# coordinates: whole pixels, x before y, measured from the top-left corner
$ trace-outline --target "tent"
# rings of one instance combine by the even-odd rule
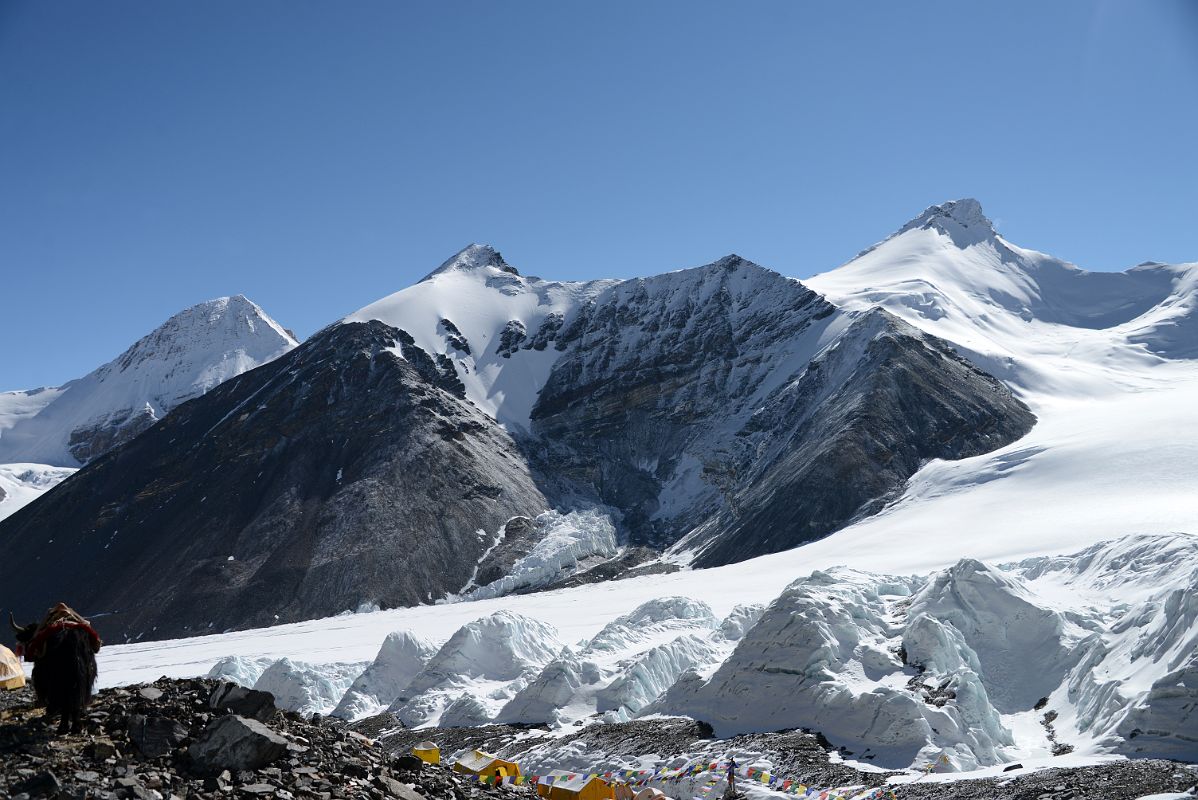
[[[513,777],[521,774],[517,764],[479,750],[474,750],[466,753],[454,763],[453,769],[460,773],[490,777]]]
[[[635,797],[635,800],[663,800],[667,796],[660,790],[653,787],[645,787],[638,792]]]
[[[14,653],[5,646],[0,645],[0,690],[14,690],[24,687],[26,683],[23,667]]]
[[[540,779],[537,786],[537,794],[549,800],[613,800],[614,794],[612,786],[599,775],[580,773],[570,773],[565,771],[555,770]]]
[[[417,743],[412,749],[412,755],[427,763],[434,764],[440,764],[440,753],[439,748],[434,742],[428,741]]]
[[[634,800],[635,792],[625,781],[613,781],[612,786],[615,800]]]

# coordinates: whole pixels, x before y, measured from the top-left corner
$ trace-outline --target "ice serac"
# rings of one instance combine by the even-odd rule
[[[178,313],[112,361],[58,389],[0,393],[0,463],[33,462],[62,467],[78,467],[140,434],[180,404],[199,396],[228,379],[276,358],[298,345],[294,337],[246,297],[239,295],[205,302]]]
[[[665,596],[645,602],[632,611],[611,621],[588,642],[585,652],[607,652],[618,651],[635,641],[657,636],[664,632],[681,632],[687,629],[698,629],[709,630],[717,626],[717,620],[710,607],[704,602],[687,597],[677,596]]]
[[[500,596],[516,591],[533,591],[573,575],[588,563],[599,562],[618,554],[615,528],[608,516],[594,510],[565,513],[553,511],[545,512],[529,523],[528,537],[529,547],[499,578],[469,592],[466,598],[473,600]],[[508,521],[504,533],[512,531],[514,521]]]
[[[1008,713],[1033,707],[1039,699],[1053,692],[1081,656],[1078,645],[1083,633],[1067,623],[1063,615],[1035,595],[1018,580],[973,559],[965,559],[937,576],[913,598],[908,613],[917,621],[927,617],[949,626],[966,646],[967,656],[954,656],[954,663],[939,663],[939,672],[949,676],[956,667],[968,666],[979,674],[993,705],[1001,712]],[[905,643],[909,660],[931,663],[937,656],[930,655],[925,659],[921,655],[926,649],[915,625]]]
[[[442,715],[449,713],[451,718],[443,724],[477,724],[490,720],[515,693],[563,649],[555,629],[545,623],[506,611],[500,611],[461,627],[412,680],[390,707],[407,727],[442,723]]]
[[[365,664],[314,664],[283,658],[271,663],[257,679],[252,688],[272,693],[278,708],[306,715],[317,713],[327,714],[332,710],[358,675],[364,670]]]
[[[276,361],[227,381],[179,409],[128,444],[91,465],[56,490],[62,502],[32,505],[0,524],[0,559],[29,566],[9,583],[15,597],[30,598],[18,611],[34,617],[45,595],[69,596],[83,608],[115,611],[106,627],[110,637],[148,635],[162,637],[326,616],[369,602],[388,607],[426,602],[461,590],[504,522],[516,515],[534,516],[547,506],[507,432],[466,400],[452,368],[418,347],[404,331],[376,321],[331,326]],[[63,532],[47,545],[45,531]]]
[[[408,631],[395,631],[387,636],[373,662],[355,680],[339,701],[331,716],[351,720],[381,712],[394,702],[435,654],[437,650],[433,645]]]
[[[683,682],[652,707],[654,711],[685,714],[710,722],[719,736],[800,727],[819,731],[836,745],[844,746],[882,766],[906,766],[926,754],[949,754],[955,764],[971,767],[1003,761],[1002,747],[1014,743],[976,678],[965,678],[938,703],[908,688],[901,652],[893,643],[900,632],[891,619],[916,583],[846,570],[816,572],[792,584],[767,610],[708,681],[703,681],[694,673],[685,673]]]
[[[579,650],[566,648],[534,677],[525,682],[494,718],[496,722],[531,724],[556,723],[599,716],[608,721],[626,721],[665,691],[684,670],[718,661],[731,649],[725,638],[714,630],[718,622],[708,604],[686,597],[676,596],[652,599],[607,624]]]
[[[1198,581],[1198,538],[1185,534],[1129,536],[1119,540],[1100,543],[1070,556],[1030,559],[1009,568],[1034,587],[1043,586],[1068,599],[1067,613],[1094,633],[1078,647],[1079,658],[1065,680],[1049,697],[1049,707],[1058,713],[1057,725],[1066,741],[1095,741],[1100,749],[1141,758],[1153,757],[1192,761],[1198,758]],[[1111,597],[1119,599],[1116,606],[1108,608]]]
[[[724,654],[708,635],[687,634],[649,650],[623,669],[614,680],[596,694],[598,712],[612,711],[625,718],[635,715],[664,693],[688,669],[705,666],[719,660]]]
[[[560,656],[546,665],[538,675],[518,691],[504,706],[495,718],[495,722],[503,724],[552,724],[564,721],[563,709],[574,701],[587,679],[587,671],[580,659],[573,651],[566,649]],[[597,672],[597,667],[593,667],[592,672]]]

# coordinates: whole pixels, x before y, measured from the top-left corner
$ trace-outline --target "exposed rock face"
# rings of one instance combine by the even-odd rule
[[[537,514],[547,506],[509,437],[496,423],[463,400],[456,378],[398,330],[375,321],[327,328],[281,359],[232,380],[190,403],[57,490],[60,503],[30,507],[2,524],[0,558],[7,564],[55,563],[52,570],[13,571],[9,585],[13,598],[29,598],[20,615],[36,616],[46,595],[69,596],[81,607],[118,612],[104,621],[105,638],[143,634],[159,637],[329,615],[368,601],[388,606],[419,604],[463,588],[498,529],[512,516]],[[60,532],[48,547],[44,530]]]
[[[533,431],[547,442],[548,471],[622,510],[633,543],[669,544],[720,506],[718,479],[723,449],[735,433],[738,418],[816,352],[820,340],[837,321],[835,309],[802,285],[731,255],[711,266],[620,283],[582,307],[557,336],[555,347],[564,352],[549,377],[532,412]]]
[[[794,381],[771,395],[740,431],[725,467],[735,476],[726,505],[683,544],[698,549],[697,566],[713,566],[787,549],[825,536],[858,517],[876,513],[928,459],[957,459],[988,452],[1018,439],[1030,430],[1036,417],[1002,383],[973,366],[941,341],[921,334],[881,310],[856,319],[836,347],[814,361]]]
[[[733,256],[711,266],[620,284],[585,306],[557,337],[556,347],[566,350],[549,377],[532,412],[533,431],[545,441],[546,472],[622,512],[632,542],[664,546],[697,528],[683,545],[700,550],[699,566],[712,566],[789,548],[829,534],[860,514],[872,513],[929,458],[958,458],[992,450],[1024,435],[1035,419],[1005,386],[955,355],[951,348],[880,311],[851,315],[840,312],[800,284]]]
[[[188,729],[171,718],[154,716],[130,715],[128,735],[131,742],[143,757],[153,759],[170,754],[188,735]]]
[[[108,451],[130,440],[146,430],[158,420],[152,408],[148,404],[139,409],[126,409],[86,423],[70,431],[68,445],[71,455],[81,463],[86,463]]]
[[[230,682],[221,682],[213,690],[208,700],[209,707],[214,710],[223,710],[244,717],[255,719],[260,722],[268,722],[276,713],[274,698],[269,692],[249,689]]]

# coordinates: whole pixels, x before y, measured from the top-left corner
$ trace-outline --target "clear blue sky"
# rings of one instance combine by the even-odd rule
[[[62,383],[110,359],[177,310],[215,296],[243,292],[301,336],[415,280],[468,242],[491,242],[522,272],[557,278],[641,275],[704,263],[733,251],[800,279],[842,263],[936,201],[976,196],[1007,238],[1095,269],[1121,269],[1143,260],[1198,261],[1198,2],[939,2],[903,3],[501,2],[20,2],[6,1],[0,13],[0,390]]]

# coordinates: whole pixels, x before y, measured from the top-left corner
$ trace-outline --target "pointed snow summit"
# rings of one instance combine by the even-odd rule
[[[176,314],[109,363],[59,388],[0,393],[0,463],[30,462],[69,467],[83,465],[145,430],[181,403],[201,395],[228,379],[276,358],[298,345],[295,338],[248,298],[238,295],[204,302]]]
[[[472,243],[447,260],[435,270],[424,277],[421,282],[427,281],[441,274],[460,271],[472,271],[487,268],[493,268],[512,275],[519,275],[518,271],[507,263],[499,252],[490,245]]]
[[[984,213],[980,202],[972,198],[963,198],[930,206],[885,239],[859,253],[858,259],[893,241],[902,239],[904,235],[912,231],[930,231],[949,238],[954,246],[960,249],[987,242],[998,247],[1005,246],[995,229],[994,224]]]
[[[899,233],[916,228],[933,228],[953,238],[959,246],[967,246],[971,243],[991,238],[997,235],[991,220],[986,217],[979,202],[971,197],[931,206],[900,229]]]

